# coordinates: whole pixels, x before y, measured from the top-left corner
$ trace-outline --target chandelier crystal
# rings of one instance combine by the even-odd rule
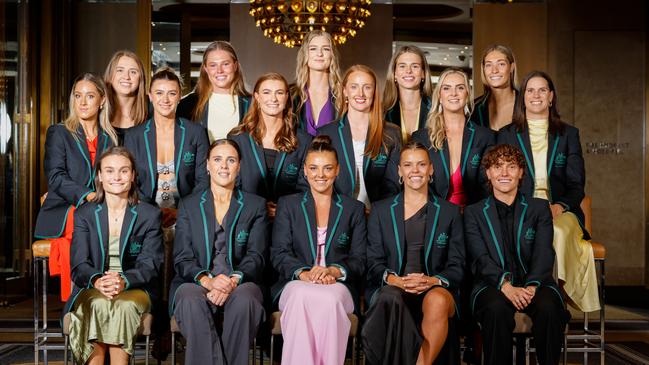
[[[343,44],[349,39],[354,37],[359,29],[363,28],[367,18],[371,15],[369,8],[372,0],[326,1],[302,1],[292,0],[286,1],[250,0],[250,9],[249,14],[255,18],[257,27],[262,29],[264,36],[272,39],[275,43],[290,47],[300,46],[306,34],[313,30],[324,30],[331,34],[335,44]]]

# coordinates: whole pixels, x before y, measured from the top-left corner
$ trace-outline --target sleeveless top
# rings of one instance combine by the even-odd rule
[[[463,186],[462,180],[462,176],[460,166],[456,170],[450,178],[449,183],[449,187],[447,200],[452,203],[460,206],[461,207],[465,207],[468,199]]]

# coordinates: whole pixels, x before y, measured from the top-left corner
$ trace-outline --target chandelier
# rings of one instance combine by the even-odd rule
[[[369,10],[370,0],[326,1],[302,1],[292,0],[284,1],[250,0],[250,10],[249,14],[255,18],[257,27],[262,29],[264,36],[272,39],[275,43],[290,47],[300,46],[307,33],[313,30],[321,30],[326,31],[332,35],[334,43],[343,44],[350,38],[354,37],[359,29],[363,28],[366,20],[371,14]]]

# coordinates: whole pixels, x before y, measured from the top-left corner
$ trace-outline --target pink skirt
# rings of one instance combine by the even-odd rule
[[[330,285],[313,284],[303,281],[295,280],[286,285],[280,297],[279,308],[282,313],[280,320],[284,342],[282,353],[282,364],[319,365],[344,364],[346,350],[351,324],[347,315],[354,310],[353,300],[349,291],[343,284],[337,283]]]

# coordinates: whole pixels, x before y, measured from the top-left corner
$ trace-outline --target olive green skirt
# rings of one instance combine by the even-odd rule
[[[148,312],[151,306],[150,298],[146,292],[140,289],[135,289],[122,292],[111,300],[102,295],[99,291],[93,288],[84,290],[80,293],[75,302],[71,315],[69,342],[75,362],[84,365],[92,354],[95,342],[119,346],[128,354],[132,356],[142,314]]]

